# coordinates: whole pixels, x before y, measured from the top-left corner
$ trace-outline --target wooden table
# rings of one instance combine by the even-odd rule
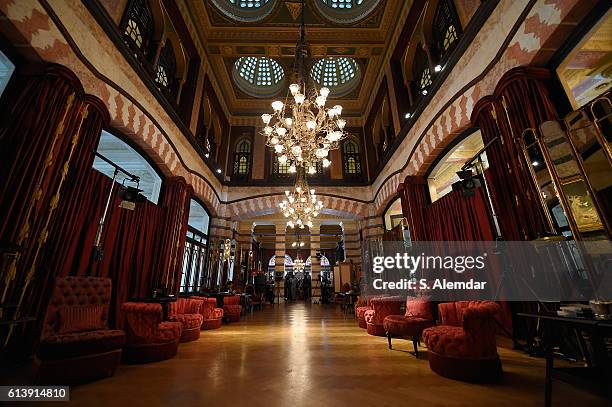
[[[552,379],[554,378],[586,388],[607,398],[612,400],[612,360],[608,357],[603,338],[612,336],[612,321],[572,317],[559,316],[555,313],[517,313],[521,317],[539,319],[543,325],[542,339],[544,346],[546,358],[545,393],[545,406],[550,407],[552,395]],[[596,366],[592,366],[590,362],[584,367],[568,367],[564,368],[554,367],[553,347],[558,341],[558,337],[554,331],[561,327],[565,327],[578,331],[587,332],[590,336],[593,348],[593,360],[597,362]]]

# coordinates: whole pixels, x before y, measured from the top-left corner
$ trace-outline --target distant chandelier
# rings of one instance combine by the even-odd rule
[[[288,218],[287,225],[292,228],[297,227],[302,229],[306,226],[313,227],[312,219],[317,217],[323,207],[322,201],[318,200],[314,189],[310,189],[306,181],[304,174],[304,170],[301,166],[297,171],[297,179],[292,191],[285,190],[285,198],[279,205],[284,216]]]
[[[293,263],[293,268],[294,272],[302,272],[304,271],[305,265],[304,260],[300,257],[299,253],[298,253]]]
[[[271,103],[273,114],[266,113],[261,116],[264,126],[262,133],[266,138],[266,144],[275,150],[279,164],[284,165],[289,165],[289,172],[295,173],[298,167],[304,167],[309,175],[317,172],[318,163],[327,168],[331,163],[329,157],[329,150],[339,149],[339,143],[346,135],[344,131],[346,121],[341,118],[342,106],[337,104],[329,108],[325,108],[330,91],[327,87],[323,87],[317,91],[315,84],[310,85],[311,81],[306,82],[305,65],[310,65],[310,48],[305,39],[304,10],[304,3],[302,3],[300,38],[296,46],[297,83],[292,83],[287,94],[291,93],[292,100],[287,96],[284,104],[280,99]]]

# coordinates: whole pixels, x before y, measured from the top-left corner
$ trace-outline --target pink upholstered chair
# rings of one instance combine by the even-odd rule
[[[441,303],[438,307],[442,325],[428,328],[423,331],[423,339],[428,348],[428,358],[431,369],[442,376],[454,379],[473,382],[487,382],[499,380],[502,375],[502,367],[497,351],[494,321],[495,316],[501,312],[501,308],[497,303],[490,301],[461,301],[450,303]]]
[[[386,332],[383,323],[385,317],[389,315],[397,315],[401,313],[401,308],[404,301],[398,297],[378,297],[371,300],[372,309],[365,311],[364,315],[367,326],[367,330],[368,334],[378,336],[386,336]]]
[[[367,299],[363,298],[359,298],[355,305],[355,316],[358,322],[358,325],[360,328],[367,329],[367,324],[365,320],[365,312],[373,309],[371,305],[371,300],[378,298],[378,296],[374,296]]]
[[[126,337],[124,331],[108,329],[108,317],[112,282],[107,278],[85,277],[62,277],[56,279],[51,299],[46,312],[40,344],[34,359],[34,376],[37,383],[68,385],[82,383],[101,378],[112,376],[121,359],[122,348]]]
[[[383,324],[388,340],[389,349],[392,349],[391,337],[402,338],[411,338],[413,343],[415,355],[418,357],[418,345],[420,341],[420,337],[424,329],[435,325],[433,318],[431,302],[427,299],[412,297],[408,297],[406,303],[406,307],[404,315],[389,315],[384,318]]]
[[[239,322],[242,308],[240,304],[240,299],[241,299],[240,295],[235,295],[233,296],[228,296],[224,297],[224,303],[223,307],[224,315],[229,322]]]
[[[176,302],[171,302],[169,306],[169,320],[172,321],[180,322],[182,326],[182,333],[180,338],[180,342],[188,342],[196,340],[200,337],[200,331],[203,320],[203,317],[200,311],[203,303],[203,300],[188,298],[178,298]]]
[[[201,330],[208,330],[217,329],[221,327],[224,310],[221,308],[217,308],[217,303],[216,298],[204,297],[192,296],[191,299],[199,299],[204,301],[200,310],[203,317],[203,322],[201,326]]]
[[[172,358],[176,355],[182,331],[182,326],[180,322],[162,321],[163,316],[161,304],[156,303],[125,302],[121,308],[126,320],[127,344],[124,350],[123,360],[127,363],[148,363]]]

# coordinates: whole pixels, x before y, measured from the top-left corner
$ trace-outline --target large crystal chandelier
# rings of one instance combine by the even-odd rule
[[[299,251],[293,263],[293,268],[294,272],[303,272],[305,267],[305,265],[304,261],[300,256]]]
[[[266,144],[273,148],[281,165],[289,165],[289,171],[293,173],[300,167],[304,167],[309,174],[315,174],[319,162],[324,167],[328,167],[332,162],[329,158],[329,150],[339,149],[339,143],[345,136],[344,128],[346,124],[345,120],[341,118],[342,105],[326,106],[330,90],[325,87],[317,90],[313,81],[306,80],[305,69],[310,68],[310,48],[305,39],[304,12],[304,5],[302,1],[301,33],[300,38],[296,46],[297,83],[290,84],[285,103],[279,100],[272,102],[273,114],[266,113],[261,116],[265,126],[262,132],[266,139]]]
[[[311,227],[313,226],[312,220],[317,216],[323,207],[322,201],[318,200],[314,189],[310,189],[304,175],[304,167],[297,168],[297,176],[296,183],[291,191],[286,189],[285,194],[285,198],[279,205],[284,216],[288,218],[287,225],[292,228],[297,227],[302,229],[306,226]]]

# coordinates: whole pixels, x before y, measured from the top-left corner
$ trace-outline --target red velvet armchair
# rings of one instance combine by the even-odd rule
[[[41,340],[34,359],[34,376],[37,383],[69,385],[81,383],[113,375],[121,359],[122,348],[125,342],[125,332],[108,329],[108,316],[112,282],[107,278],[85,277],[62,277],[56,279],[51,299],[46,312]]]
[[[200,311],[203,317],[203,322],[201,326],[201,330],[208,330],[217,329],[221,327],[224,310],[221,308],[217,308],[217,303],[216,298],[204,297],[192,296],[191,299],[198,299],[203,301]]]
[[[235,295],[233,296],[228,296],[224,297],[224,303],[223,307],[224,315],[227,319],[227,321],[232,322],[239,322],[242,309],[240,303],[241,295]]]
[[[428,358],[431,369],[442,376],[458,380],[473,382],[488,382],[500,380],[502,373],[502,366],[497,352],[494,317],[501,312],[501,308],[497,303],[490,301],[461,301],[452,303],[443,303],[438,305],[442,325],[425,329],[423,333],[423,339],[428,348]]]
[[[432,305],[430,301],[426,299],[413,297],[408,297],[406,303],[405,315],[389,315],[384,318],[383,324],[388,340],[389,349],[392,349],[392,337],[406,338],[407,337],[412,339],[415,354],[418,358],[418,345],[420,341],[420,337],[424,329],[435,325],[432,312]]]
[[[201,313],[201,308],[204,301],[202,300],[190,298],[178,298],[176,302],[171,302],[169,308],[169,320],[171,321],[180,322],[182,327],[182,333],[180,338],[180,342],[188,342],[196,340],[200,337],[200,331],[203,320],[203,316]]]
[[[389,315],[397,315],[401,313],[401,308],[404,301],[398,297],[378,297],[371,300],[372,309],[365,311],[364,315],[367,326],[367,330],[368,334],[376,336],[386,336],[386,332],[383,323],[385,317]]]
[[[365,320],[365,312],[373,309],[371,303],[372,300],[378,298],[377,296],[367,299],[359,298],[355,304],[355,316],[358,322],[358,325],[360,328],[367,329],[367,324]]]
[[[150,303],[128,302],[123,304],[121,308],[126,320],[127,343],[124,351],[123,360],[127,363],[148,363],[172,358],[176,355],[182,331],[181,322],[163,321],[162,306],[158,303]]]

